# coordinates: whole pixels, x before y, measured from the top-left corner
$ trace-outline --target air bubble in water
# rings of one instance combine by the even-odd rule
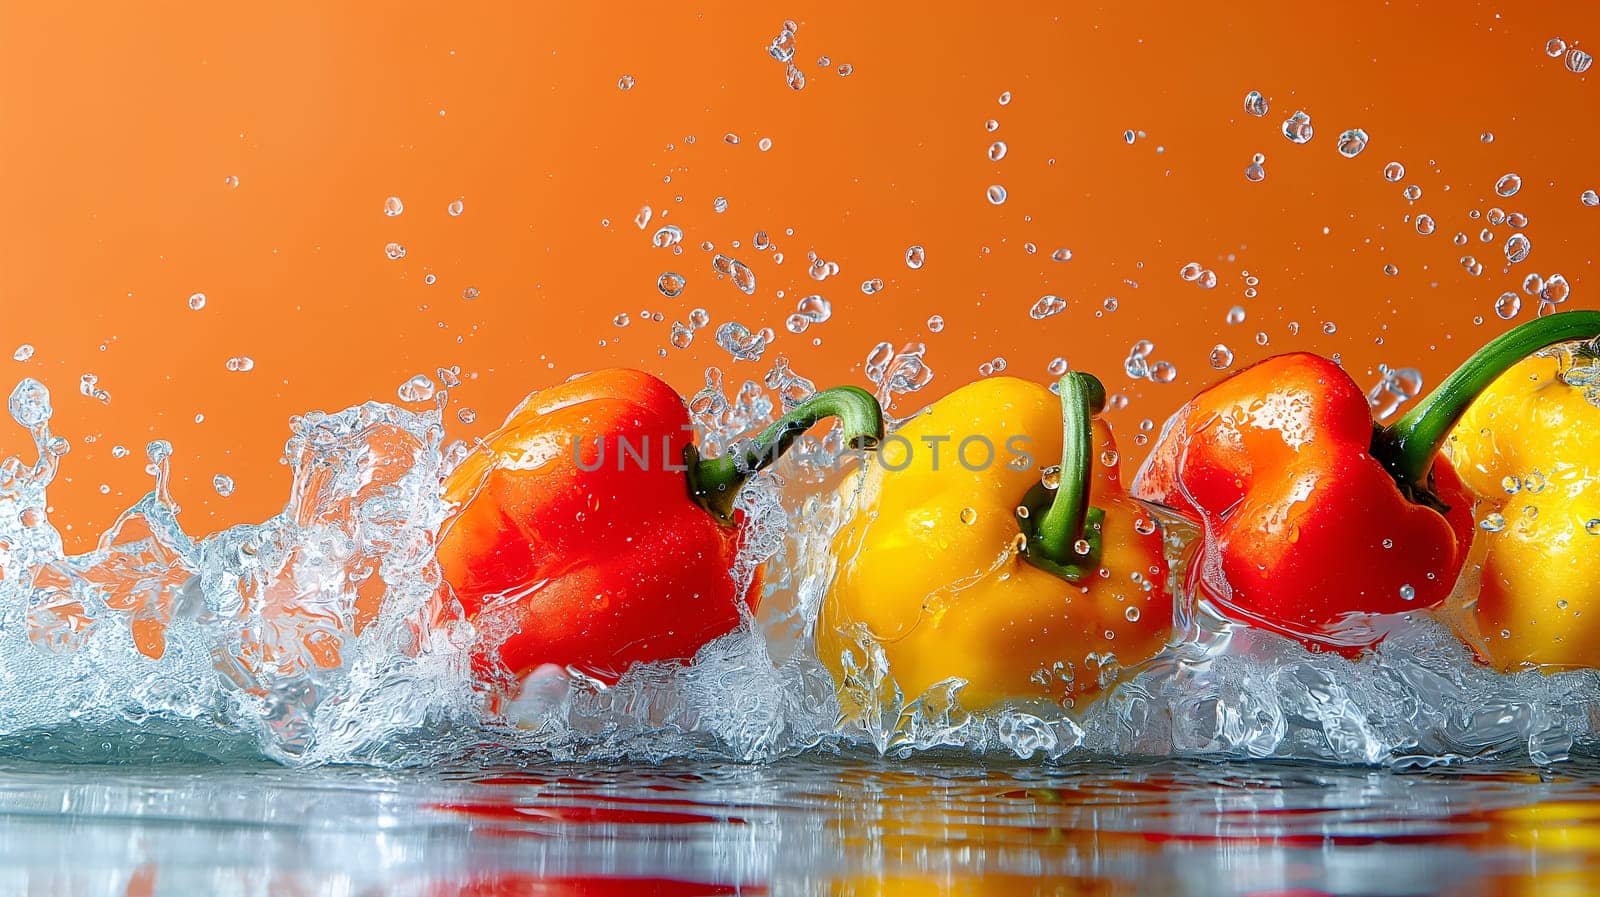
[[[1403,179],[1406,171],[1405,166],[1401,163],[1397,161],[1392,161],[1387,163],[1383,170],[1383,175],[1386,180],[1391,183],[1397,183]]]
[[[988,160],[997,162],[1003,159],[1007,155],[1008,147],[1004,141],[996,141],[991,143],[988,149]]]
[[[1433,218],[1429,215],[1424,213],[1418,215],[1415,222],[1415,226],[1417,233],[1424,235],[1432,234],[1436,228]]]
[[[1522,183],[1520,176],[1514,173],[1508,173],[1500,178],[1495,185],[1495,192],[1502,197],[1509,197],[1515,194],[1520,190]]]
[[[986,193],[987,198],[990,203],[994,205],[999,205],[1004,203],[1007,198],[1007,191],[1003,186],[996,184],[988,187]]]
[[[237,372],[247,372],[253,370],[255,363],[251,357],[247,356],[235,356],[228,359],[225,363],[225,367],[228,371]]]
[[[1234,354],[1230,348],[1224,344],[1219,343],[1212,348],[1209,355],[1210,364],[1214,369],[1223,370],[1231,366],[1234,360]]]
[[[228,497],[232,495],[235,489],[235,484],[232,478],[224,474],[219,473],[214,476],[212,482],[213,487],[217,494],[222,497]]]
[[[388,242],[385,247],[385,253],[388,258],[392,260],[398,260],[405,257],[407,250],[403,245],[397,242]]]
[[[1246,95],[1244,101],[1245,111],[1250,115],[1259,117],[1266,115],[1269,110],[1269,104],[1267,98],[1257,90],[1251,90]]]
[[[1297,111],[1282,123],[1282,134],[1291,142],[1297,144],[1304,144],[1312,139],[1314,132],[1309,115],[1303,111]]]
[[[1029,311],[1030,317],[1036,320],[1041,320],[1059,314],[1067,308],[1067,301],[1053,295],[1044,295],[1033,304]]]
[[[1507,261],[1512,264],[1518,264],[1527,258],[1531,250],[1531,242],[1527,236],[1520,233],[1515,233],[1507,240],[1504,246],[1504,251]]]
[[[1495,309],[1497,316],[1504,320],[1509,320],[1515,317],[1521,309],[1521,298],[1514,292],[1506,291],[1496,300]]]
[[[906,250],[905,256],[905,260],[907,267],[914,270],[922,268],[925,263],[925,250],[923,246],[919,245],[913,245]]]
[[[390,196],[384,201],[383,211],[386,216],[393,217],[401,215],[405,209],[402,200],[397,196]]]
[[[198,311],[205,307],[207,300],[206,294],[202,292],[191,293],[187,301],[188,308]]]
[[[1366,148],[1369,139],[1367,133],[1362,129],[1357,128],[1347,130],[1339,135],[1337,147],[1340,154],[1346,158],[1353,158],[1357,156]]]
[[[675,298],[682,293],[686,285],[686,279],[681,275],[671,271],[662,273],[659,277],[656,284],[659,292],[668,298]]]

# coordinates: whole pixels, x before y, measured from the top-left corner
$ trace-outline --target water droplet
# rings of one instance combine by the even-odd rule
[[[207,300],[206,294],[202,292],[191,293],[187,301],[188,308],[197,311],[205,307]]]
[[[1570,287],[1564,276],[1560,274],[1552,274],[1545,282],[1539,295],[1543,301],[1553,304],[1559,304],[1565,302],[1570,297]]]
[[[1506,526],[1506,521],[1503,515],[1497,512],[1491,512],[1485,516],[1483,520],[1479,523],[1479,527],[1486,532],[1497,533],[1503,531]]]
[[[225,185],[231,188],[235,188],[239,186],[240,180],[237,176],[231,175],[224,178]]]
[[[433,380],[427,376],[419,373],[404,381],[397,389],[397,396],[403,402],[411,403],[428,401],[433,398],[437,388]]]
[[[925,250],[923,246],[919,245],[912,245],[905,251],[905,262],[908,268],[915,270],[923,267],[925,263]]]
[[[863,294],[870,295],[876,294],[884,289],[884,284],[882,280],[878,278],[872,278],[863,281],[860,288]]]
[[[1159,383],[1169,383],[1174,381],[1178,372],[1176,366],[1166,361],[1159,361],[1150,367],[1150,379]]]
[[[1531,243],[1528,237],[1521,233],[1515,233],[1507,240],[1504,246],[1504,251],[1507,261],[1512,264],[1518,264],[1527,258],[1531,250]]]
[[[1007,198],[1007,191],[1003,186],[995,184],[988,187],[986,194],[988,201],[994,205],[999,205],[1004,203]]]
[[[1135,606],[1128,606],[1124,612],[1125,619],[1130,622],[1136,622],[1140,619],[1141,613],[1139,608]]]
[[[665,225],[658,229],[652,236],[652,245],[658,248],[669,248],[678,244],[682,240],[683,234],[682,229],[676,225]]]
[[[1137,137],[1135,130],[1126,130],[1123,135],[1125,142],[1130,145],[1135,144]]]
[[[837,69],[838,76],[847,77],[853,73],[853,65],[846,63],[840,65]]]
[[[24,363],[30,360],[35,354],[35,348],[30,344],[21,344],[15,351],[12,356],[15,361]]]
[[[1005,106],[1010,104],[1012,96],[1010,91],[1005,91],[999,96],[998,101],[999,105]]]
[[[1245,171],[1245,176],[1248,181],[1255,182],[1259,182],[1264,180],[1266,173],[1262,164],[1253,161],[1247,167]]]
[[[625,313],[620,313],[614,317],[613,322],[615,326],[620,328],[629,326],[630,322],[629,316]]]
[[[1515,194],[1520,190],[1522,183],[1520,176],[1514,173],[1508,173],[1501,177],[1495,184],[1495,192],[1502,197],[1509,197]]]
[[[694,335],[694,330],[680,322],[674,322],[671,329],[670,341],[673,346],[680,349],[686,349],[691,345]]]
[[[1520,212],[1509,212],[1505,218],[1506,224],[1514,229],[1521,229],[1527,226],[1528,220],[1527,216]]]
[[[1485,217],[1489,225],[1498,225],[1504,222],[1506,216],[1504,211],[1498,207],[1491,207],[1488,211]]]
[[[1231,366],[1234,360],[1234,354],[1230,348],[1224,344],[1219,343],[1212,348],[1209,357],[1210,363],[1213,368],[1219,370],[1224,370]]]
[[[1069,368],[1067,361],[1062,357],[1059,356],[1052,359],[1047,366],[1047,372],[1053,376],[1059,377],[1065,374]]]
[[[1495,304],[1495,311],[1498,317],[1504,320],[1509,320],[1513,318],[1519,313],[1521,305],[1521,299],[1516,293],[1508,291],[1501,294]]]
[[[1213,270],[1207,269],[1202,271],[1196,281],[1201,288],[1208,289],[1213,289],[1217,284],[1218,280],[1217,276]]]
[[[757,145],[759,150],[763,152],[769,151],[773,145],[772,138],[764,137],[759,140]]]
[[[1357,128],[1347,130],[1341,133],[1338,139],[1337,148],[1340,154],[1346,158],[1353,158],[1357,156],[1366,148],[1369,139],[1367,133],[1362,129]]]
[[[402,200],[397,196],[389,196],[384,203],[383,210],[385,215],[389,217],[393,217],[401,215],[405,209]]]
[[[1119,305],[1118,299],[1114,296],[1107,296],[1102,303],[1102,307],[1108,312],[1114,312],[1118,309]]]
[[[1429,214],[1420,214],[1416,217],[1415,226],[1417,233],[1424,235],[1432,234],[1436,228],[1434,220]]]
[[[1072,257],[1072,253],[1069,249],[1063,248],[1058,248],[1052,252],[1051,257],[1053,261],[1062,262],[1069,261]]]
[[[1266,115],[1269,110],[1269,104],[1267,98],[1258,91],[1252,90],[1246,94],[1244,101],[1245,111],[1250,115],[1259,117]]]
[[[635,85],[635,78],[629,74],[625,74],[620,76],[617,82],[618,89],[625,91],[629,90]]]
[[[1030,317],[1036,320],[1041,320],[1060,313],[1066,309],[1067,301],[1053,295],[1044,295],[1033,304],[1029,311]]]
[[[214,476],[212,482],[213,487],[217,494],[222,497],[228,497],[232,495],[235,489],[235,484],[232,478],[224,474],[219,473]]]
[[[1592,55],[1573,46],[1567,52],[1565,62],[1566,67],[1569,71],[1579,74],[1585,73],[1592,65]]]
[[[1303,144],[1312,139],[1314,133],[1309,115],[1303,111],[1297,111],[1282,123],[1282,134],[1294,144]]]
[[[938,315],[933,315],[928,318],[926,325],[929,331],[933,333],[941,332],[944,328],[945,322],[942,316]]]
[[[1080,538],[1073,543],[1073,551],[1080,556],[1087,556],[1090,552],[1092,545],[1085,539]]]
[[[455,199],[447,205],[447,213],[452,217],[459,217],[464,211],[464,201],[460,199]]]
[[[228,359],[225,363],[225,368],[230,371],[237,372],[247,372],[253,370],[255,363],[251,357],[247,356],[235,356]]]
[[[1400,587],[1399,592],[1401,599],[1408,602],[1414,600],[1416,595],[1416,590],[1411,585],[1407,584]]]
[[[1493,143],[1495,139],[1494,132],[1486,131],[1480,135],[1481,142],[1488,144]]]
[[[1403,179],[1405,174],[1405,168],[1403,164],[1397,161],[1390,161],[1385,167],[1383,171],[1383,175],[1386,180],[1391,183],[1397,183]]]
[[[1202,273],[1203,269],[1199,263],[1195,262],[1191,262],[1184,265],[1180,268],[1180,278],[1187,282],[1192,282],[1198,280]]]
[[[990,161],[998,162],[1006,156],[1008,148],[1005,142],[997,140],[990,144],[987,155]]]
[[[722,196],[716,196],[713,202],[713,211],[719,214],[724,213],[728,207],[728,200]]]
[[[1600,536],[1600,518],[1594,518],[1587,521],[1585,525],[1585,530],[1588,535],[1595,536]]]
[[[1147,536],[1153,534],[1157,528],[1154,520],[1148,517],[1140,516],[1135,519],[1134,524],[1134,529],[1138,534]]]
[[[1589,189],[1582,192],[1580,196],[1580,201],[1583,206],[1590,207],[1600,206],[1600,193],[1593,189]]]
[[[1246,312],[1244,308],[1236,305],[1230,308],[1225,317],[1226,323],[1230,325],[1236,325],[1246,321]]]
[[[1402,196],[1409,201],[1415,201],[1421,198],[1422,190],[1419,186],[1413,184],[1405,187],[1402,192]]]
[[[1545,46],[1545,51],[1550,58],[1558,58],[1562,57],[1566,49],[1566,44],[1560,37],[1552,37],[1547,42]]]
[[[462,294],[463,299],[468,300],[474,300],[480,296],[480,292],[478,288],[474,287],[468,287],[463,289]]]
[[[407,250],[402,244],[395,242],[386,243],[385,249],[385,253],[388,258],[392,260],[398,260],[405,257]]]
[[[959,513],[959,518],[963,524],[970,525],[974,524],[978,517],[978,513],[974,508],[968,507],[964,507]]]

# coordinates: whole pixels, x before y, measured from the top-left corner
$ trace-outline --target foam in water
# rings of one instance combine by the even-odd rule
[[[1479,665],[1441,617],[1410,614],[1374,652],[1356,660],[1308,649],[1271,633],[1222,623],[1208,608],[1181,599],[1174,615],[1179,641],[1154,660],[1125,670],[1109,657],[1098,673],[1114,687],[1086,708],[1036,703],[978,715],[960,706],[962,681],[950,679],[917,696],[902,693],[879,648],[864,639],[847,650],[845,688],[873,711],[846,726],[832,679],[815,656],[814,625],[836,565],[831,540],[852,512],[860,463],[847,459],[837,431],[801,440],[779,465],[753,477],[736,504],[751,532],[732,572],[744,583],[765,563],[760,611],[686,663],[640,664],[611,686],[556,667],[542,668],[496,713],[467,661],[478,633],[442,587],[433,549],[446,512],[439,485],[467,447],[443,445],[443,389],[424,412],[378,403],[295,418],[285,452],[294,483],[282,514],[196,539],[183,531],[167,487],[168,445],[148,447],[155,488],[120,516],[90,553],[68,557],[46,511],[45,491],[69,446],[51,432],[49,392],[29,378],[10,397],[11,416],[32,433],[38,457],[0,463],[0,751],[78,761],[267,757],[293,766],[333,762],[418,764],[485,749],[553,759],[708,757],[755,761],[806,750],[866,749],[895,757],[950,748],[1060,760],[1086,755],[1304,759],[1353,764],[1424,765],[1493,756],[1553,763],[1597,743],[1600,673],[1499,674]],[[815,391],[780,357],[763,382],[747,380],[729,397],[715,367],[689,403],[705,449],[716,454]],[[930,382],[919,347],[909,347],[872,369],[886,405]],[[1168,528],[1174,587],[1184,582],[1181,558],[1193,532]],[[1468,576],[1458,590],[1464,604],[1474,588]]]

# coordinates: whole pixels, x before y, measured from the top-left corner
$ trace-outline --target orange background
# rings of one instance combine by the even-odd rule
[[[142,445],[155,437],[173,441],[175,491],[193,533],[270,515],[285,501],[288,471],[277,463],[291,414],[394,397],[404,378],[451,364],[474,376],[452,398],[480,415],[469,427],[450,414],[452,437],[485,432],[527,390],[599,365],[645,365],[692,392],[708,363],[757,380],[779,353],[819,385],[862,380],[861,362],[876,342],[927,341],[931,398],[978,376],[979,364],[1002,355],[1010,373],[1042,379],[1053,355],[1101,374],[1130,404],[1113,418],[1125,436],[1219,376],[1207,355],[1221,341],[1244,363],[1291,348],[1338,353],[1363,387],[1377,382],[1377,363],[1421,368],[1429,384],[1499,328],[1493,299],[1532,271],[1565,274],[1575,289],[1568,307],[1596,307],[1600,209],[1580,205],[1581,190],[1600,187],[1600,87],[1543,53],[1551,36],[1600,49],[1596,4],[1339,3],[1123,4],[912,4],[712,1],[692,3],[314,4],[8,4],[0,15],[0,287],[5,385],[31,374],[54,390],[58,430],[74,443],[54,491],[55,519],[78,548],[148,487]],[[693,308],[779,334],[762,363],[733,362],[704,330],[687,351],[669,347],[669,327]],[[1532,257],[1506,274],[1503,225],[1486,244],[1469,212],[1497,205],[1529,215]],[[1180,372],[1169,385],[1127,379],[1121,361],[1141,337]],[[786,17],[798,23],[796,61],[808,80],[797,92],[765,49]],[[752,266],[759,281],[751,298],[715,276],[703,240]],[[798,337],[782,329],[797,300],[814,292],[832,301],[833,318]],[[1314,141],[1292,146],[1278,128],[1298,108],[1312,115]],[[1364,127],[1372,143],[1353,161],[1334,151],[1338,133]],[[684,254],[653,248],[649,235],[663,222],[684,228]],[[1414,205],[1381,172],[1394,159],[1424,194]],[[1068,299],[1067,312],[1036,322],[1027,310],[1045,292]],[[806,275],[809,250],[842,266],[821,284]],[[1190,260],[1218,273],[1211,291],[1178,277]],[[677,300],[655,291],[666,269],[689,279]],[[1494,181],[1514,170],[1525,185],[1507,201],[1494,196]],[[78,394],[84,372],[97,374],[110,404]],[[1250,88],[1272,100],[1264,119],[1242,111]],[[755,231],[768,232],[785,261],[750,247]],[[22,430],[4,426],[0,451],[27,449]],[[1266,154],[1264,182],[1244,178],[1253,152]],[[1421,211],[1440,223],[1426,238],[1406,218]],[[225,500],[210,485],[220,471],[239,483]],[[909,271],[903,253],[925,245],[927,266]],[[1469,252],[1486,262],[1474,278],[1457,261]],[[226,371],[227,358],[253,357],[251,372]],[[632,223],[644,204],[657,211],[645,232]],[[26,365],[9,360],[22,342],[38,349]],[[985,156],[996,137],[1010,148],[998,164]],[[1008,189],[1003,206],[985,201],[988,184]],[[398,218],[382,212],[390,194],[406,203]],[[1237,303],[1249,319],[1230,327],[1224,314]],[[1260,279],[1256,298],[1244,297],[1246,271]],[[865,296],[860,282],[877,277],[886,290]]]

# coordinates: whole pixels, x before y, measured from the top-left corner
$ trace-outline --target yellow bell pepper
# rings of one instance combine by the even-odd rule
[[[878,460],[863,476],[855,510],[834,539],[839,569],[820,611],[817,629],[819,656],[835,675],[847,719],[868,711],[844,684],[850,668],[863,669],[872,643],[880,645],[896,683],[908,701],[952,676],[966,681],[957,699],[969,711],[993,709],[1014,701],[1045,699],[1067,706],[1100,690],[1102,676],[1157,655],[1171,634],[1172,610],[1160,532],[1153,518],[1125,494],[1111,429],[1093,416],[1104,402],[1104,387],[1091,376],[1073,372],[1061,378],[1058,397],[1041,384],[1005,377],[985,379],[957,390],[916,416],[883,443]],[[1061,458],[1058,472],[1038,466]]]
[[[1600,653],[1600,404],[1585,396],[1584,378],[1600,383],[1600,361],[1563,352],[1529,357],[1511,368],[1474,402],[1453,432],[1447,448],[1465,484],[1482,499],[1476,513],[1480,521],[1481,591],[1470,614],[1477,630],[1474,647],[1491,665],[1505,671],[1536,665],[1553,669],[1596,666]]]

